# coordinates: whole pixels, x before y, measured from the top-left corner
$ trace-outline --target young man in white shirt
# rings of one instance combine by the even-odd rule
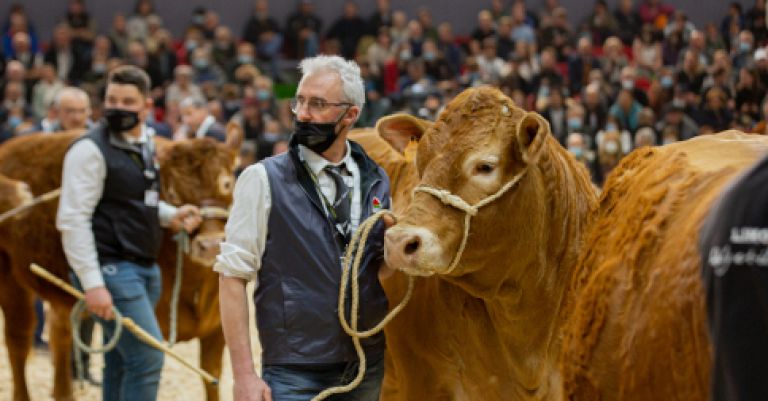
[[[108,76],[105,99],[105,123],[97,126],[74,143],[65,155],[62,176],[62,189],[57,216],[57,227],[61,232],[64,251],[73,272],[72,278],[76,285],[84,290],[87,310],[105,321],[103,326],[106,339],[115,332],[113,306],[159,340],[162,336],[153,310],[161,292],[161,274],[155,261],[162,238],[161,225],[182,227],[191,232],[201,221],[198,208],[189,204],[176,208],[159,200],[159,171],[155,162],[153,141],[145,124],[152,102],[149,96],[150,82],[146,73],[137,67],[124,66],[116,69]],[[115,349],[105,354],[103,401],[151,401],[156,399],[164,354],[139,340],[131,333],[123,332]]]

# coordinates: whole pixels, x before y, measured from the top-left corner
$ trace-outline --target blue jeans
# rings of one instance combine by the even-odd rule
[[[156,400],[164,357],[163,353],[142,342],[125,328],[115,348],[104,356],[105,365],[103,375],[103,401],[151,401]],[[162,335],[154,311],[154,307],[158,300],[162,289],[159,266],[145,267],[129,262],[105,264],[101,269],[106,287],[110,293],[114,305],[124,317],[130,317],[141,327],[157,339],[162,341]],[[103,329],[105,343],[114,334],[115,321],[105,321],[97,318]],[[73,283],[80,289],[80,284],[75,275],[71,274]]]
[[[327,388],[340,385],[346,385],[354,379],[357,373],[358,361],[353,362],[327,365],[310,366],[292,365],[264,365],[262,377],[271,389],[273,401],[308,401]],[[335,395],[327,399],[333,401],[375,401],[379,400],[384,371],[384,356],[378,356],[366,363],[366,372],[362,382],[358,387],[349,393]]]

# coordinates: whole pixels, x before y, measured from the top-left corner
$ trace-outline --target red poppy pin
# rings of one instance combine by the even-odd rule
[[[378,197],[374,197],[372,201],[372,208],[375,210],[380,210],[382,207],[381,202]]]

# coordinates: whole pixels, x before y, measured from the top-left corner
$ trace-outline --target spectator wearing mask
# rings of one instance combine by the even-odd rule
[[[747,30],[744,30],[739,33],[736,45],[732,48],[731,55],[733,67],[739,69],[748,67],[753,61],[752,54],[753,56],[754,38],[753,33]]]
[[[192,53],[191,62],[195,75],[195,83],[201,86],[207,84],[218,88],[226,82],[226,75],[220,67],[213,62],[210,48],[206,46],[195,48],[195,49]]]
[[[216,119],[211,113],[208,103],[204,99],[196,98],[186,98],[180,102],[179,107],[181,115],[182,125],[174,134],[174,140],[180,140],[206,137],[215,139],[220,142],[224,142],[226,138],[225,129]]]
[[[622,68],[620,75],[620,87],[617,88],[617,92],[620,90],[627,90],[631,92],[633,98],[643,106],[649,106],[649,101],[647,92],[637,86],[637,70],[632,65]]]
[[[255,47],[249,42],[244,42],[237,44],[236,56],[229,66],[227,66],[227,76],[229,81],[236,81],[236,71],[242,66],[256,66],[257,63]]]
[[[576,132],[568,134],[565,145],[569,153],[579,162],[583,164],[589,172],[593,182],[596,182],[596,177],[597,171],[595,163],[595,153],[591,150],[587,144],[586,137],[581,133]]]

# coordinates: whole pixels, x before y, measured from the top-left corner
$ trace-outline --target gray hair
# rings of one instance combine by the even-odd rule
[[[186,97],[179,102],[179,110],[188,107],[192,107],[198,109],[204,108],[208,109],[208,103],[205,99],[198,97]]]
[[[67,96],[75,98],[79,98],[85,101],[88,107],[90,107],[90,98],[88,94],[83,90],[77,87],[67,86],[58,91],[53,101],[52,105],[58,109],[60,106],[62,99]]]
[[[342,83],[342,89],[345,100],[360,108],[362,110],[365,99],[364,85],[358,64],[350,60],[345,60],[338,56],[319,55],[315,57],[307,58],[301,61],[299,68],[302,74],[301,82],[308,76],[321,72],[332,72],[338,74]]]

